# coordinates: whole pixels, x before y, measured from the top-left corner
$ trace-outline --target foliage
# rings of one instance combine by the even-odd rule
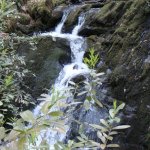
[[[100,148],[100,149],[104,150],[108,148],[117,148],[120,146],[117,144],[112,143],[113,140],[115,135],[119,134],[118,130],[121,130],[126,129],[130,127],[129,125],[116,125],[117,122],[117,124],[119,123],[118,120],[116,120],[118,113],[119,115],[119,110],[121,110],[124,108],[125,104],[123,103],[115,108],[112,109],[117,113],[114,113],[112,116],[112,111],[109,111],[109,117],[106,121],[106,119],[100,119],[100,123],[99,125],[95,124],[89,124],[97,133],[97,137],[99,138],[101,142],[100,143],[89,139],[88,137],[83,134],[79,134],[81,135],[77,137],[78,141],[79,142],[71,141],[69,140],[67,144],[63,144],[62,142],[59,142],[55,144],[55,149],[58,150],[71,150],[75,148],[79,148],[94,149]],[[116,103],[116,100],[114,100],[114,103]]]
[[[87,57],[84,58],[84,63],[88,65],[90,67],[88,68],[94,69],[94,68],[98,62],[99,60],[99,55],[97,54],[95,54],[95,52],[94,48],[91,48],[89,51],[89,58]]]
[[[29,72],[25,67],[26,65],[24,59],[24,57],[18,56],[13,48],[13,41],[9,35],[3,32],[4,25],[6,17],[9,17],[9,15],[13,15],[15,11],[14,6],[14,2],[7,1],[5,0],[1,0],[0,3],[0,54],[0,133],[1,131],[0,141],[6,136],[5,132],[8,132],[8,128],[10,128],[10,122],[14,122],[15,118],[18,117],[19,112],[23,109],[23,107],[29,105],[27,104],[32,103],[30,94],[27,93],[23,90],[28,87],[24,84],[24,78]]]
[[[14,6],[14,2],[12,2],[5,0],[1,0],[0,3],[0,31],[3,30],[3,29],[5,25],[5,20],[3,20],[10,16],[15,14],[16,9],[15,11]]]
[[[24,58],[19,56],[15,54],[15,51],[9,49],[8,47],[2,46],[2,43],[4,46],[4,40],[1,44],[0,55],[0,99],[2,103],[2,104],[0,107],[0,113],[4,115],[6,120],[11,114],[14,114],[16,117],[19,110],[24,105],[28,105],[30,100],[31,99],[29,94],[25,94],[27,93],[21,88],[24,86],[24,82],[23,79],[28,72],[28,70],[24,68],[25,66]]]

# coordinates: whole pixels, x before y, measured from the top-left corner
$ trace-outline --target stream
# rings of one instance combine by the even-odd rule
[[[79,17],[78,19],[78,23],[74,28],[70,34],[68,33],[63,33],[63,27],[66,20],[68,16],[72,9],[76,9],[73,7],[78,7],[76,6],[72,6],[64,10],[63,16],[61,22],[58,24],[53,32],[50,32],[38,34],[38,36],[51,36],[55,40],[57,37],[66,39],[70,44],[71,54],[71,59],[72,59],[70,64],[64,65],[63,69],[61,70],[58,77],[55,82],[54,87],[54,89],[60,92],[60,93],[65,90],[68,86],[69,81],[77,76],[82,75],[86,76],[86,75],[90,73],[90,70],[87,65],[83,63],[83,58],[86,48],[86,41],[84,37],[78,36],[78,33],[80,29],[84,23],[86,15],[86,13],[82,13]],[[41,132],[36,141],[36,146],[38,147],[44,138],[45,139],[46,139],[50,149],[54,149],[54,144],[58,141],[62,141],[66,136],[69,127],[68,126],[65,134],[61,134],[56,131],[51,130],[49,129],[45,131],[41,131]],[[41,102],[33,111],[35,116],[38,116],[36,115],[40,114],[40,110],[44,103],[45,102]],[[51,93],[50,91],[49,96],[46,96],[43,98],[40,99],[46,101],[50,98],[51,98]],[[59,110],[59,108],[54,107],[53,110]],[[66,118],[66,122],[68,121]],[[70,95],[71,97],[71,92]]]

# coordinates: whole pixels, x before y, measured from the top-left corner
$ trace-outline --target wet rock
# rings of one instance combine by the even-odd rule
[[[85,5],[78,5],[73,7],[71,12],[69,14],[65,23],[65,30],[64,28],[65,32],[71,32],[75,25],[77,24],[79,16],[80,16],[80,14],[85,12],[89,10],[90,10],[91,6],[92,5],[89,4]]]
[[[83,124],[82,128],[78,123],[77,123],[73,121],[71,124],[70,129],[67,134],[66,140],[67,139],[77,140],[77,136],[79,136],[79,132],[81,132],[85,134],[89,139],[93,140],[98,141],[98,139],[95,132],[88,124],[98,124],[100,123],[100,119],[106,119],[108,116],[107,110],[104,107],[103,109],[96,107],[95,106],[91,107],[91,109],[87,111],[86,109],[85,111],[85,108],[79,105],[73,113],[73,115],[72,113],[74,119],[81,123],[81,124],[86,122],[86,124]],[[93,117],[94,116],[96,117]]]
[[[61,56],[60,54],[59,61],[60,65],[64,66],[65,65],[71,63],[71,58],[69,53],[69,55],[63,54]]]
[[[61,19],[63,15],[63,10],[67,7],[63,6],[59,6],[55,8],[52,12],[51,21],[55,23],[54,24],[55,26],[57,22],[58,24]]]
[[[57,78],[61,68],[61,66],[59,63],[61,58],[61,61],[65,58],[67,57],[70,61],[71,59],[71,57],[69,45],[67,45],[67,43],[64,39],[56,38],[56,42],[55,40],[54,42],[52,37],[36,37],[33,39],[20,41],[19,43],[16,43],[16,49],[18,50],[18,54],[22,56],[25,56],[25,61],[28,69],[32,71],[31,72],[35,74],[35,77],[27,77],[26,80],[25,79],[27,85],[29,85],[31,92],[33,97],[36,98],[47,89],[49,89],[51,84],[53,84],[55,79]],[[35,45],[37,47],[34,49],[33,45],[30,44],[32,40],[36,43]]]

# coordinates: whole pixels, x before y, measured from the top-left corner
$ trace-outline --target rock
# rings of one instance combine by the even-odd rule
[[[50,24],[51,24],[50,27],[55,27],[60,21],[63,15],[63,12],[66,7],[64,6],[60,6],[56,7],[52,12],[52,15],[50,21],[49,25]]]
[[[142,138],[147,136],[148,129],[150,125],[149,113],[149,109],[146,109],[149,103],[150,95],[150,72],[149,65],[150,33],[150,10],[146,0],[141,1],[135,0],[130,0],[128,1],[111,1],[104,5],[99,12],[95,13],[92,18],[88,19],[88,18],[80,32],[80,36],[81,35],[87,36],[88,48],[94,47],[103,61],[106,65],[106,68],[110,68],[112,72],[109,76],[109,82],[111,90],[111,96],[115,98],[124,102],[131,107],[137,107],[134,117],[129,117],[124,123],[128,122],[132,127],[130,131],[124,139],[127,143],[127,147],[121,149],[131,149],[134,147],[138,149],[148,149],[148,142]],[[97,30],[95,33],[95,28]]]
[[[80,15],[82,12],[86,12],[86,11],[90,10],[91,6],[92,5],[86,4],[88,5],[79,5],[72,7],[72,9],[68,16],[64,26],[65,26],[65,32],[71,32],[74,27],[78,22],[78,19]]]
[[[19,33],[20,31],[25,34],[30,34],[34,32],[45,31],[54,28],[58,23],[61,20],[63,13],[64,8],[65,10],[65,6],[59,6],[55,8],[53,8],[53,4],[51,0],[43,0],[41,1],[39,0],[35,2],[32,0],[30,0],[26,2],[19,4],[21,5],[20,12],[16,15],[18,16],[13,16],[6,19],[6,27],[5,32],[14,32]],[[23,12],[22,9],[25,7],[26,8]]]
[[[29,0],[27,3],[27,10],[31,17],[35,20],[41,18],[43,22],[47,22],[47,19],[51,17],[52,10],[53,6],[53,4],[51,0],[40,0],[32,1],[34,0]]]
[[[26,84],[30,86],[31,91],[30,91],[33,97],[36,98],[47,89],[49,89],[51,84],[53,84],[55,79],[58,77],[61,67],[61,65],[59,63],[61,59],[65,59],[67,57],[69,60],[70,62],[71,58],[71,54],[69,46],[65,40],[60,38],[56,38],[56,42],[55,40],[54,42],[52,37],[37,37],[32,39],[20,41],[20,42],[16,44],[16,48],[17,50],[19,55],[24,56],[25,56],[25,60],[27,67],[31,72],[35,74],[35,77],[30,77],[26,78]],[[31,40],[36,41],[36,49],[32,49],[35,48],[29,43],[33,41]]]

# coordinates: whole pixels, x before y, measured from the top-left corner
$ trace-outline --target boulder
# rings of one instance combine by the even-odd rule
[[[29,85],[31,91],[30,91],[33,97],[36,98],[47,89],[51,88],[50,87],[58,76],[61,69],[62,68],[60,62],[66,63],[70,63],[71,59],[70,49],[68,44],[65,39],[58,38],[54,39],[51,37],[35,37],[35,38],[27,40],[22,40],[18,42],[16,40],[16,48],[20,56],[25,56],[25,60],[27,67],[31,72],[31,73],[35,74],[35,77],[26,77],[25,81],[27,85]],[[36,43],[34,46],[34,42]]]

